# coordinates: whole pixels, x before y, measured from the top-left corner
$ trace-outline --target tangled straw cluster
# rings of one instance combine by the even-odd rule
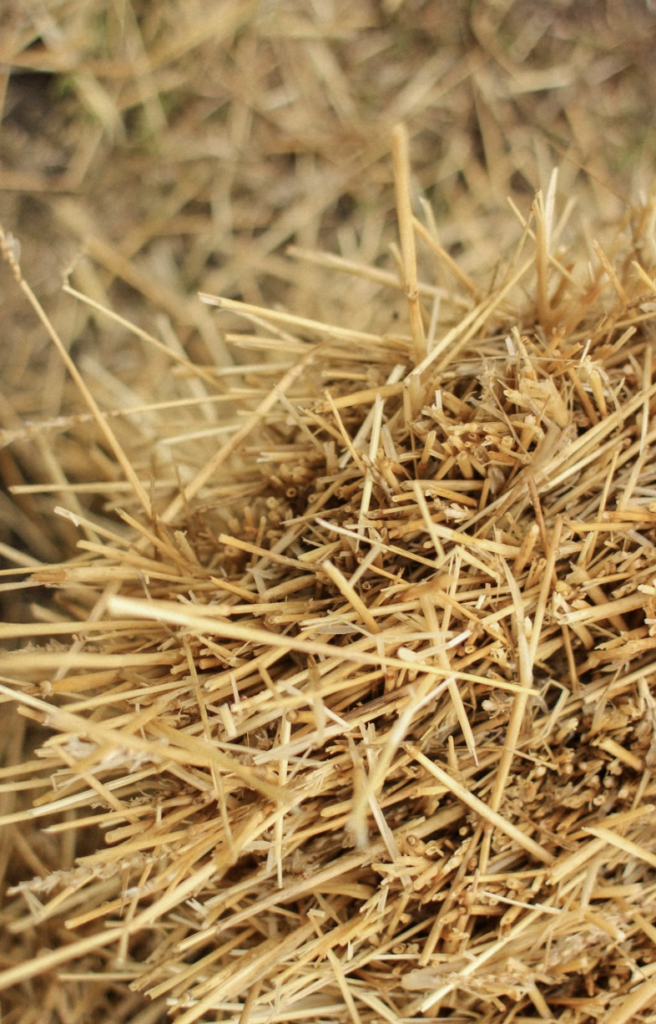
[[[0,657],[4,695],[50,731],[33,760],[3,772],[44,794],[1,824],[46,818],[48,841],[61,842],[70,866],[15,885],[7,911],[1,984],[18,1007],[24,983],[53,971],[79,994],[126,985],[155,999],[151,1020],[168,1007],[179,1024],[210,1021],[400,1023],[433,1018],[486,1023],[541,1019],[622,1024],[656,1003],[656,838],[653,831],[656,706],[653,689],[656,612],[656,473],[649,455],[656,436],[650,324],[656,315],[652,202],[636,214],[610,257],[595,243],[596,264],[575,266],[558,244],[565,224],[555,222],[555,175],[545,201],[538,195],[512,257],[486,293],[462,272],[410,210],[405,136],[397,130],[394,147],[401,246],[397,274],[296,250],[295,257],[346,270],[407,298],[410,332],[367,333],[209,296],[205,300],[246,317],[254,333],[227,333],[226,342],[263,359],[222,370],[195,366],[176,353],[178,397],[130,412],[130,428],[100,410],[77,374],[99,437],[113,452],[124,477],[103,489],[115,525],[79,510],[65,512],[85,534],[78,559],[28,571],[27,583],[55,588],[60,605],[39,623],[2,626],[2,638],[30,642]],[[454,276],[446,290],[417,280],[416,235]],[[22,944],[46,928],[51,949],[29,959]],[[34,300],[5,237],[5,252],[27,297]],[[180,396],[191,375],[196,392]]]

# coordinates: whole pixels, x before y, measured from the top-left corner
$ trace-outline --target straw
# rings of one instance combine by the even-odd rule
[[[636,153],[614,150],[629,93],[649,111],[649,88],[633,84],[630,46],[647,33],[637,7],[629,24],[619,8],[593,24],[604,58],[579,38],[574,10],[508,4],[442,18],[404,3],[323,11],[231,1],[220,10],[156,5],[144,20],[124,4],[102,14],[107,46],[92,43],[94,4],[58,5],[11,22],[2,45],[6,66],[66,78],[87,119],[64,172],[40,156],[28,169],[8,103],[6,188],[37,190],[52,219],[52,250],[64,236],[87,254],[72,261],[59,305],[39,261],[5,231],[7,331],[17,329],[2,402],[2,594],[12,617],[0,628],[0,695],[7,718],[0,778],[1,982],[8,1020],[29,1024],[40,1013],[114,1024],[225,1019],[237,1024],[451,1020],[621,1024],[652,1009],[655,908],[653,816],[656,477],[653,470],[654,195],[646,178],[651,141]],[[634,168],[645,199],[632,210],[603,184],[611,178],[602,148]],[[56,145],[58,103],[41,144]]]

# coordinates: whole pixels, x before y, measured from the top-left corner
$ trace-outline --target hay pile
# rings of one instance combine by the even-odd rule
[[[61,842],[62,870],[48,871],[38,849],[26,851],[36,875],[10,891],[0,980],[12,1020],[25,1020],[29,980],[50,974],[49,992],[75,993],[78,1009],[115,985],[156,1001],[135,1020],[155,1020],[168,1009],[178,1022],[402,1022],[430,1018],[486,1022],[550,1020],[620,1024],[656,1007],[656,844],[654,832],[656,553],[656,495],[651,451],[656,435],[651,331],[656,309],[653,199],[626,220],[610,252],[592,241],[590,261],[561,244],[571,207],[557,201],[557,177],[516,220],[516,243],[489,286],[462,271],[440,245],[428,210],[423,222],[411,213],[407,137],[400,127],[392,136],[400,243],[396,271],[296,249],[293,258],[354,276],[371,313],[371,329],[318,322],[288,312],[204,294],[205,303],[240,316],[244,327],[223,337],[243,362],[231,367],[200,366],[169,350],[162,400],[109,417],[79,381],[90,414],[69,424],[115,457],[115,478],[103,490],[115,527],[63,510],[80,532],[79,556],[62,564],[9,572],[57,592],[35,624],[4,625],[0,636],[21,650],[0,656],[3,696],[46,730],[32,760],[3,770],[3,786],[37,791],[33,808],[4,816],[2,826],[46,818],[45,842]],[[38,309],[6,234],[2,249],[27,297]],[[431,259],[447,274],[444,286],[431,284]],[[49,951],[34,951],[33,934],[48,935]]]
[[[3,343],[0,349],[0,581],[3,725],[0,731],[0,1001],[3,1024],[149,1024],[169,1020],[363,1022],[557,1020],[572,1024],[656,1021],[653,816],[654,606],[653,384],[655,95],[653,10],[641,0],[499,0],[454,5],[446,0],[331,1],[28,0],[0,11],[0,212],[7,262],[0,261]],[[400,132],[389,157],[389,130],[403,119],[412,135],[412,173]]]

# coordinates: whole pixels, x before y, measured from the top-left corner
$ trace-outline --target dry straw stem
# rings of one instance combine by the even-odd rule
[[[410,172],[409,145],[407,131],[404,125],[397,125],[392,132],[392,151],[394,162],[396,204],[401,247],[403,278],[413,342],[414,362],[419,364],[426,354],[426,341],[419,300],[415,239],[410,192]]]
[[[409,325],[397,324],[398,282],[389,281],[389,303],[379,294],[372,323],[349,327],[203,292],[230,322],[230,340],[241,359],[263,348],[274,360],[198,369],[192,403],[187,388],[196,365],[172,348],[167,400],[135,403],[126,432],[118,408],[103,410],[82,373],[58,346],[115,461],[95,513],[64,512],[67,523],[98,530],[69,562],[16,565],[5,584],[48,588],[31,621],[4,626],[0,694],[40,729],[36,755],[6,766],[0,785],[36,793],[33,805],[3,808],[0,824],[26,846],[20,829],[44,818],[46,841],[62,844],[61,869],[48,871],[37,847],[28,855],[33,877],[13,879],[2,921],[7,934],[0,984],[12,997],[27,980],[50,976],[56,985],[109,985],[116,974],[138,994],[165,999],[172,1016],[187,1024],[221,1015],[231,1021],[405,1022],[441,1014],[487,1024],[536,1019],[617,1024],[650,1005],[656,905],[652,766],[655,746],[656,478],[648,454],[655,435],[650,329],[653,270],[640,209],[611,251],[620,254],[590,290],[585,248],[563,275],[550,249],[558,235],[555,182],[535,205],[535,249],[528,261],[519,237],[493,283],[450,273],[430,352],[421,349],[430,271],[417,264],[404,131],[394,132],[398,212]],[[51,953],[23,957],[27,936],[47,927]],[[358,262],[325,263],[320,273],[363,276]],[[18,272],[10,239],[4,250],[29,301],[45,316]]]

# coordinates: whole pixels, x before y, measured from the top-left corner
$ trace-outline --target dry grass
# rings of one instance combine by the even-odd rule
[[[4,1021],[158,1021],[169,1009],[179,1021],[480,1021],[645,1022],[656,1007],[653,800],[655,615],[652,324],[656,311],[652,143],[635,128],[654,90],[642,63],[653,21],[641,5],[483,5],[455,13],[442,3],[334,6],[226,4],[136,8],[76,2],[10,17],[2,47],[14,68],[46,70],[70,89],[30,132],[21,93],[35,78],[8,80],[3,220],[23,240],[22,274],[11,235],[4,234],[6,296],[21,338],[7,349],[2,470],[7,485],[3,589],[10,621],[0,628],[2,695],[21,710],[3,736],[1,867],[10,888],[0,914]],[[55,293],[54,265],[70,266],[64,293]]]
[[[283,304],[299,314],[370,329],[374,315],[360,286],[326,289],[321,268],[293,265],[283,256],[286,243],[332,252],[371,265],[395,236],[389,138],[393,125],[405,120],[413,138],[413,196],[431,200],[442,248],[430,281],[449,282],[451,254],[467,281],[486,292],[515,226],[505,210],[509,195],[523,208],[558,163],[562,196],[578,199],[585,229],[605,244],[604,227],[614,230],[632,200],[651,189],[656,91],[650,70],[653,20],[641,3],[474,5],[412,2],[256,5],[239,0],[223,3],[145,4],[53,1],[4,10],[0,54],[13,73],[5,79],[0,220],[22,242],[24,270],[98,398],[108,407],[152,401],[148,381],[165,366],[119,326],[73,304],[61,293],[61,272],[73,264],[72,284],[171,345],[179,345],[196,364],[230,362],[215,321],[193,297],[197,289],[262,305]],[[11,483],[86,483],[87,453],[56,418],[82,407],[68,388],[62,363],[2,275],[3,311],[8,333],[2,352],[2,425],[7,440],[43,418],[54,421],[50,429],[3,450],[3,479]],[[52,514],[52,498],[36,493],[2,505],[3,541],[46,561],[70,552],[76,540],[70,526]],[[112,478],[100,450],[96,478]],[[373,329],[385,330],[385,311]]]

